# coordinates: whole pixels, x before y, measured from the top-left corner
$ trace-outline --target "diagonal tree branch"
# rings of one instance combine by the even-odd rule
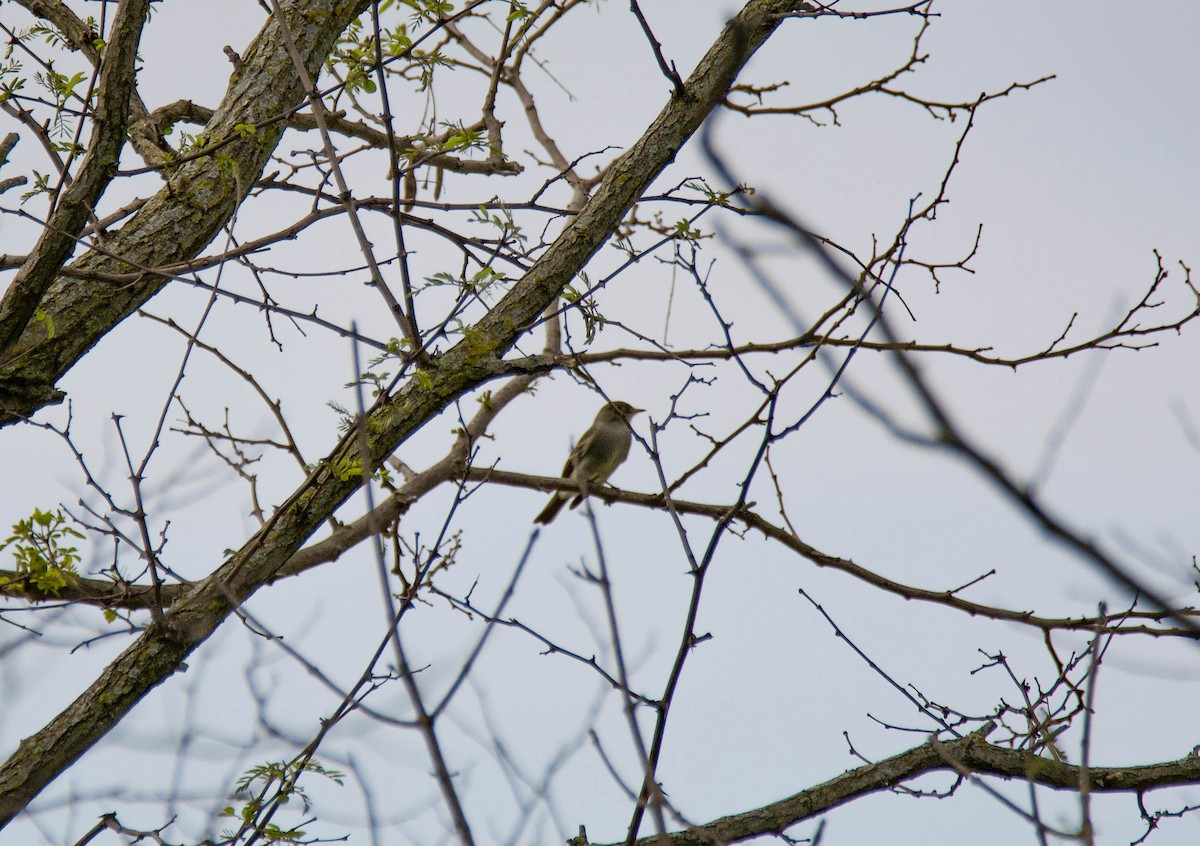
[[[673,98],[629,151],[611,165],[595,194],[535,265],[459,344],[434,359],[394,395],[382,396],[359,427],[355,427],[237,554],[175,605],[163,621],[152,624],[80,697],[39,732],[23,741],[16,753],[0,768],[0,826],[6,825],[35,795],[117,724],[147,693],[179,669],[185,658],[241,603],[275,575],[299,547],[357,488],[362,477],[456,398],[505,372],[502,357],[608,238],[630,208],[726,94],[738,71],[782,22],[782,14],[797,5],[789,0],[751,0],[721,33],[686,83],[686,96]],[[246,57],[246,66],[257,65],[261,72],[253,74],[244,66],[210,127],[215,137],[230,137],[235,112],[261,114],[253,98],[271,99],[270,114],[281,110],[273,92],[247,88],[246,76],[253,76],[261,84],[279,83],[260,70],[269,52],[275,64],[288,64],[281,40],[270,22]],[[220,209],[230,209],[242,194],[198,163],[189,166],[193,181],[179,182],[175,189],[211,201],[190,218],[190,246],[195,246]],[[135,251],[153,231],[163,235],[172,215],[189,215],[160,195],[127,228],[139,233],[122,239],[121,250]],[[88,348],[54,338],[37,346],[54,348],[42,354],[63,370]],[[315,37],[305,34],[297,38],[306,61],[319,63]],[[263,161],[236,139],[230,145],[251,162]],[[149,281],[130,288],[153,292],[161,282]],[[60,304],[71,312],[70,291],[60,291]],[[253,181],[257,170],[236,186],[244,191]],[[293,73],[288,88],[302,95]],[[43,381],[35,387],[45,396],[50,386]],[[334,36],[323,26],[327,50]],[[301,33],[306,27],[296,20],[292,32]],[[358,465],[357,475],[341,469]],[[350,13],[354,9],[342,3],[336,7]],[[6,369],[23,367],[21,359]],[[271,147],[279,135],[271,132]]]
[[[130,102],[134,87],[137,52],[150,0],[122,0],[115,15],[101,64],[91,139],[78,171],[60,199],[38,241],[0,300],[0,356],[27,329],[46,292],[75,247],[75,238],[83,229],[94,207],[116,173],[128,123]]]
[[[226,95],[204,130],[213,154],[193,158],[169,173],[167,184],[120,230],[107,236],[104,251],[92,251],[71,266],[81,271],[126,273],[192,259],[210,242],[260,176],[286,127],[275,119],[303,102],[305,93],[286,52],[277,19],[271,17],[246,51],[240,69],[232,76]],[[64,399],[54,384],[97,342],[166,284],[168,279],[147,271],[140,281],[116,287],[105,283],[60,276],[50,287],[39,306],[57,329],[51,338],[40,323],[27,328],[14,345],[0,349],[0,427],[24,419],[43,406]],[[297,33],[297,47],[310,74],[316,75],[340,33],[368,6],[367,0],[295,0],[284,7],[291,29]],[[238,131],[245,126],[257,127],[253,134]]]
[[[1080,768],[1049,758],[1040,757],[1023,750],[1008,749],[985,742],[990,725],[966,737],[946,743],[934,738],[926,744],[881,761],[859,767],[817,786],[761,808],[719,819],[684,831],[637,840],[638,846],[704,846],[733,843],[764,835],[780,833],[799,822],[813,818],[866,795],[892,789],[896,785],[931,772],[948,770],[964,774],[991,775],[1006,779],[1019,779],[1057,789],[1078,790],[1082,781]],[[1163,786],[1200,783],[1200,758],[1189,756],[1176,761],[1142,766],[1088,768],[1088,788],[1094,792],[1140,792]]]
[[[94,44],[98,34],[65,4],[56,0],[14,0],[32,14],[49,22],[64,36],[72,47],[79,50],[94,66],[100,63],[100,53]],[[160,166],[166,163],[172,152],[151,116],[135,86],[129,94],[129,123],[127,130],[130,143],[142,158],[151,166]]]

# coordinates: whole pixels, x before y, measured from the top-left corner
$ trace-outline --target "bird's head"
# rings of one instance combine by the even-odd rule
[[[602,409],[602,413],[613,419],[622,419],[627,422],[631,420],[635,415],[645,410],[637,408],[628,403],[621,401],[615,401],[610,403]]]

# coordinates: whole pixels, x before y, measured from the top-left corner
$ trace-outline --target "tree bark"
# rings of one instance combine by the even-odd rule
[[[1083,776],[1081,768],[1023,751],[989,744],[984,739],[990,727],[953,741],[932,741],[881,761],[855,768],[817,786],[761,808],[723,818],[687,830],[636,840],[637,846],[656,846],[665,842],[675,846],[704,846],[733,843],[764,835],[783,832],[797,823],[813,818],[872,793],[890,789],[925,774],[945,770],[1025,780],[1054,789],[1079,790]],[[1180,760],[1161,764],[1127,767],[1089,767],[1086,776],[1090,792],[1140,792],[1158,787],[1200,782],[1200,758],[1191,755]]]
[[[153,272],[155,268],[194,258],[215,237],[258,178],[283,134],[286,115],[303,104],[306,96],[285,48],[280,26],[273,16],[246,50],[240,68],[231,75],[228,91],[201,135],[209,141],[208,152],[164,169],[166,184],[123,228],[106,236],[103,244],[84,255],[73,266],[83,272],[118,273],[143,272],[143,278],[134,284],[115,286],[99,281],[61,276],[52,282],[38,306],[51,320],[28,325],[15,343],[0,347],[0,427],[26,418],[45,405],[59,402],[66,396],[55,387],[57,381],[102,338],[168,283],[171,276]],[[285,5],[285,14],[309,73],[315,78],[341,32],[368,6],[367,0],[298,0]],[[254,133],[238,131],[238,127],[254,126]],[[45,325],[55,326],[50,337]]]
[[[104,191],[116,173],[128,125],[131,99],[134,89],[137,52],[150,0],[122,0],[115,15],[100,68],[91,140],[78,170],[62,194],[36,244],[0,300],[0,350],[4,350],[17,340],[30,325],[47,290],[74,249],[75,242]]]
[[[739,70],[781,23],[783,13],[801,6],[793,0],[751,0],[721,33],[686,83],[686,95],[674,96],[635,145],[611,165],[593,197],[526,274],[468,334],[468,338],[434,359],[394,395],[382,397],[364,419],[365,438],[354,428],[247,544],[173,607],[162,623],[153,624],[69,707],[34,736],[27,738],[0,770],[0,827],[124,717],[140,699],[174,672],[235,608],[268,580],[359,485],[362,475],[334,472],[360,460],[360,439],[367,442],[369,471],[456,398],[505,372],[501,358],[610,236],[630,208],[727,93]],[[260,170],[277,141],[282,122],[246,141],[232,127],[237,123],[256,123],[287,110],[275,87],[301,95],[276,27],[270,21],[247,54],[243,71],[234,74],[228,95],[207,129],[213,138],[230,138],[228,152],[236,166],[233,177],[223,176],[215,163],[189,162],[122,232],[112,251],[127,261],[92,253],[83,262],[127,271],[133,261],[146,267],[195,255],[223,224]],[[53,381],[113,326],[166,282],[149,272],[145,281],[117,293],[98,285],[58,285],[50,295],[56,321],[72,330],[31,344],[0,370],[8,388],[0,392],[0,405],[23,403],[8,412],[10,422],[54,399]],[[290,23],[314,75],[337,33],[330,20],[348,24],[361,4],[329,1],[327,14],[300,16],[293,4]],[[181,252],[167,255],[166,242],[174,240]]]

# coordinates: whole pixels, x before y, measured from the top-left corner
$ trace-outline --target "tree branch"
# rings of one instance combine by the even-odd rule
[[[94,44],[97,34],[64,3],[47,0],[15,0],[31,13],[49,22],[62,33],[71,46],[77,49],[94,65],[99,65],[101,55]],[[136,88],[131,88],[129,96],[129,123],[127,130],[130,143],[142,158],[151,166],[160,166],[166,163],[174,153],[158,129]]]
[[[734,843],[767,834],[781,833],[793,825],[870,794],[883,791],[927,773],[947,770],[1022,780],[1056,789],[1079,790],[1081,768],[1019,750],[1008,749],[987,743],[985,738],[992,728],[991,724],[968,736],[948,743],[936,740],[882,761],[856,768],[822,784],[766,806],[664,836],[674,846],[711,846],[715,843]],[[1200,783],[1200,758],[1190,755],[1177,761],[1141,766],[1088,768],[1088,781],[1091,792],[1140,792],[1158,787]],[[660,836],[638,839],[637,846],[660,846],[665,840]]]
[[[739,70],[782,21],[781,15],[796,4],[787,0],[752,0],[724,29],[687,82],[688,96],[673,98],[632,148],[609,168],[595,195],[523,278],[476,325],[465,340],[435,359],[395,394],[382,396],[361,424],[350,432],[241,550],[172,607],[164,622],[151,625],[78,699],[22,745],[0,769],[0,826],[6,825],[40,791],[119,722],[151,690],[170,676],[237,606],[272,578],[302,544],[358,487],[363,477],[452,401],[504,372],[501,356],[510,349],[607,239],[633,204],[725,95]],[[142,299],[156,291],[161,282],[152,279],[96,303],[60,302],[78,328],[42,342],[0,371],[10,378],[15,367],[28,378],[30,363],[54,359],[56,377]],[[285,86],[266,72],[267,52],[275,67],[288,64],[276,23],[270,20],[250,51],[221,111],[210,126],[215,137],[237,136],[229,120],[255,122],[261,96],[269,113],[281,112],[278,92],[266,90],[273,84],[291,92],[292,102],[304,94],[291,73]],[[186,166],[195,181],[175,185],[194,202],[209,199],[190,221],[191,247],[230,211],[256,177],[264,158],[254,153],[257,143],[234,139],[228,148],[239,162],[256,165],[249,179],[222,181],[214,166],[198,160]],[[355,7],[335,3],[314,36],[298,21],[292,28],[307,63],[319,64],[337,34],[330,21],[345,21]],[[161,206],[179,201],[159,195],[122,232],[122,249],[132,249],[152,229],[173,222],[189,210]],[[0,403],[23,402],[4,413],[10,421],[42,404],[50,387],[43,374],[24,396],[0,393]],[[77,310],[81,305],[103,311],[99,326],[84,327]],[[75,333],[90,333],[86,344],[70,340]],[[348,465],[362,468],[358,474],[341,472]],[[279,132],[273,129],[267,147],[273,147]],[[301,3],[310,19],[321,17]]]
[[[183,163],[169,177],[168,182],[126,225],[106,239],[105,250],[86,254],[72,266],[83,271],[128,272],[192,259],[212,240],[259,177],[286,127],[274,117],[288,112],[304,101],[305,93],[287,57],[277,20],[271,17],[245,53],[243,65],[203,133],[214,152]],[[55,388],[56,381],[105,335],[164,286],[168,280],[148,272],[137,282],[114,289],[111,285],[61,276],[51,285],[40,306],[57,329],[51,338],[40,323],[26,329],[14,346],[0,352],[0,427],[27,418],[44,405],[62,401],[64,394]],[[366,0],[322,0],[318,2],[293,2],[286,8],[294,30],[300,33],[298,46],[311,74],[318,71],[341,31],[367,6]],[[239,133],[238,126],[262,126],[256,133]]]
[[[90,143],[78,171],[61,197],[37,243],[0,300],[0,357],[4,357],[8,347],[16,341],[29,326],[46,292],[75,247],[75,238],[83,229],[93,209],[116,172],[121,150],[124,144],[135,77],[135,61],[150,0],[122,0],[116,12],[103,55]]]

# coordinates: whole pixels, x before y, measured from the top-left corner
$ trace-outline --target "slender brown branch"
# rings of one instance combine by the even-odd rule
[[[887,759],[859,767],[819,785],[757,809],[715,820],[688,830],[670,833],[665,838],[672,846],[711,846],[715,843],[735,843],[762,835],[783,833],[792,826],[867,795],[891,789],[924,774],[948,770],[1025,781],[1060,790],[1077,790],[1080,782],[1079,767],[986,743],[990,725],[966,737],[948,742],[935,740]],[[1190,755],[1176,761],[1136,766],[1091,768],[1089,777],[1093,792],[1139,792],[1166,786],[1200,783],[1200,757]],[[637,846],[655,846],[664,842],[664,837],[648,837],[637,841]]]

